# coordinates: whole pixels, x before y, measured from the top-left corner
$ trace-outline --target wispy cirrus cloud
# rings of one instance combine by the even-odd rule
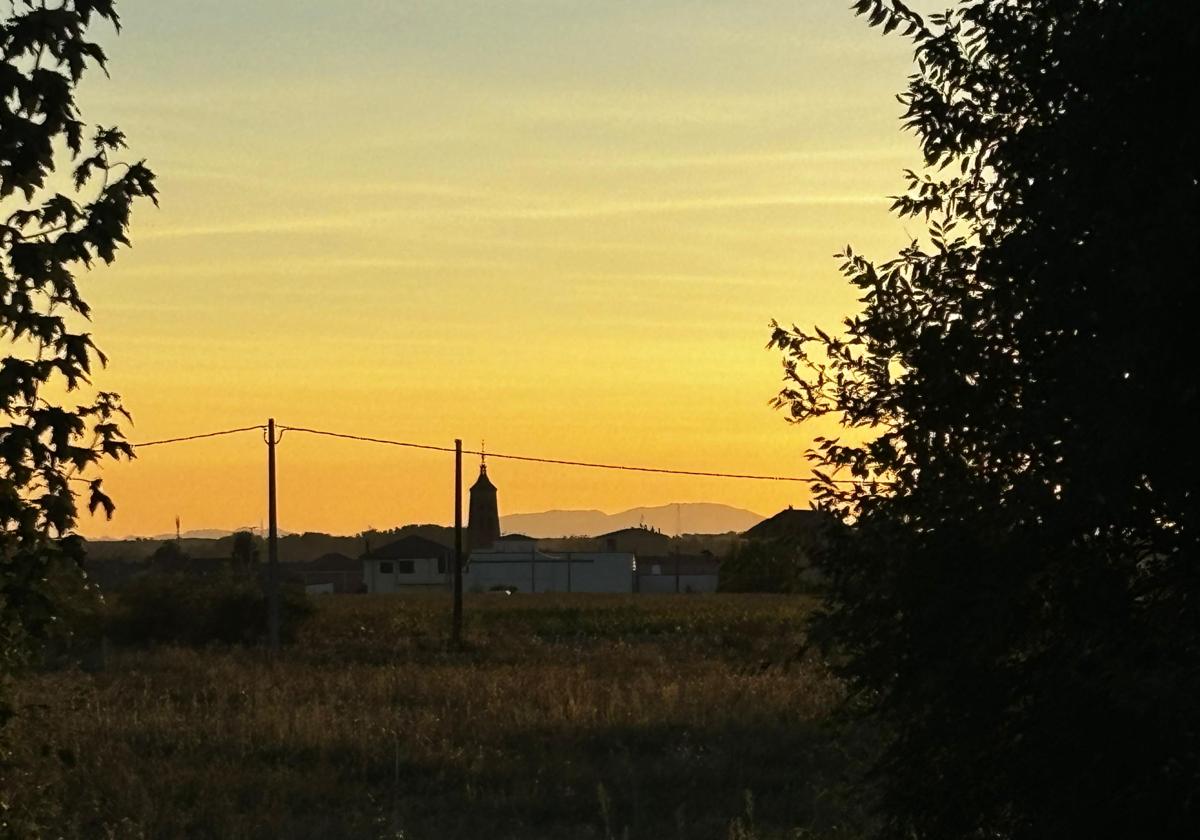
[[[865,206],[885,204],[887,200],[877,195],[834,194],[830,195],[778,194],[780,195],[709,196],[617,201],[583,201],[552,203],[537,200],[521,203],[498,205],[478,205],[470,203],[455,207],[396,209],[301,217],[270,217],[215,223],[144,228],[136,234],[143,241],[177,238],[265,235],[363,230],[372,226],[410,221],[459,220],[565,220],[631,216],[706,213],[740,210],[779,210],[843,206]]]

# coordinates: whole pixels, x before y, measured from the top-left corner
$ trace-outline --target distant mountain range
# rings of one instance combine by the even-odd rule
[[[765,517],[751,511],[717,503],[681,503],[649,507],[639,507],[611,514],[598,510],[554,510],[542,512],[513,514],[501,517],[502,533],[520,533],[539,538],[579,536],[595,536],[628,527],[644,526],[657,529],[669,536],[677,534],[720,534],[745,531],[763,521]],[[304,537],[315,545],[323,539],[338,542],[338,547],[324,546],[322,550],[361,550],[361,545],[357,537],[313,534]],[[227,529],[193,529],[180,533],[182,540],[215,541],[228,539],[236,531]],[[175,533],[164,533],[148,537],[129,536],[123,539],[99,538],[90,540],[95,543],[124,543],[139,540],[150,542],[173,540]],[[299,538],[299,533],[280,529],[279,536]],[[257,526],[239,529],[261,535]],[[345,541],[349,549],[342,548],[339,541]]]
[[[574,536],[595,536],[623,528],[642,525],[660,530],[669,536],[678,533],[714,534],[746,531],[766,518],[752,511],[714,503],[680,503],[651,507],[639,507],[608,515],[600,510],[555,510],[537,513],[512,514],[500,517],[502,533],[520,533],[539,538]]]
[[[212,529],[199,529],[184,531],[179,535],[183,539],[222,539],[238,532],[249,532],[256,535],[265,537],[266,532],[257,526],[251,527],[250,526],[234,530]],[[156,535],[150,538],[156,540],[170,540],[176,538],[174,533]],[[277,532],[280,537],[291,535],[296,533],[279,528]]]
[[[180,537],[184,539],[204,539],[213,540],[220,539],[232,535],[235,531],[219,529],[195,529],[181,532]],[[174,533],[161,534],[155,535],[150,539],[159,540],[170,540],[176,538]],[[257,534],[259,528],[248,528],[238,529],[240,531],[250,531]]]
[[[247,531],[257,535],[265,536],[265,532],[260,533],[259,526],[247,527],[232,530],[224,529],[196,529],[180,532],[180,538],[186,540],[219,540],[231,536],[236,532]],[[158,534],[147,537],[132,535],[124,537],[89,537],[88,540],[92,542],[122,542],[142,539],[160,541],[173,540],[177,537],[174,532]],[[281,529],[277,532],[281,537],[296,533]]]

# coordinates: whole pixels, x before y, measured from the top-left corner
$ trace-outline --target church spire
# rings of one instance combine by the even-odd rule
[[[481,442],[481,456],[479,476],[470,490],[468,529],[468,552],[491,548],[500,536],[500,529],[498,512],[497,489],[487,475],[486,456]]]

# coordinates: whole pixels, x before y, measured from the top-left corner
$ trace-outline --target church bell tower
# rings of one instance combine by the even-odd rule
[[[478,478],[470,490],[467,548],[468,554],[472,551],[490,549],[500,536],[497,496],[497,488],[488,477],[485,456],[481,455],[480,470]]]

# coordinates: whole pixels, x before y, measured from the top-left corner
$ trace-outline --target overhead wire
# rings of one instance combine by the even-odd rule
[[[822,478],[790,476],[679,469],[561,459],[477,450],[464,450],[462,454],[485,456],[489,458],[556,465],[657,474],[749,480],[812,483],[823,483]],[[402,447],[444,452],[456,452],[455,448],[451,447],[423,444],[292,426],[279,426],[280,429],[321,436]]]
[[[804,483],[880,484],[867,480],[826,479],[811,477],[683,469],[573,460],[478,450],[462,450],[462,454],[523,462],[642,473],[711,478]],[[276,428],[281,433],[288,431],[317,436],[429,451],[452,453],[458,451],[453,447],[421,443],[280,424]],[[136,449],[225,436],[251,431],[266,431],[265,424],[244,427],[130,444]]]
[[[197,440],[217,437],[258,430],[265,430],[266,426],[261,424],[252,426],[198,434],[141,442],[130,443],[136,449]]]

